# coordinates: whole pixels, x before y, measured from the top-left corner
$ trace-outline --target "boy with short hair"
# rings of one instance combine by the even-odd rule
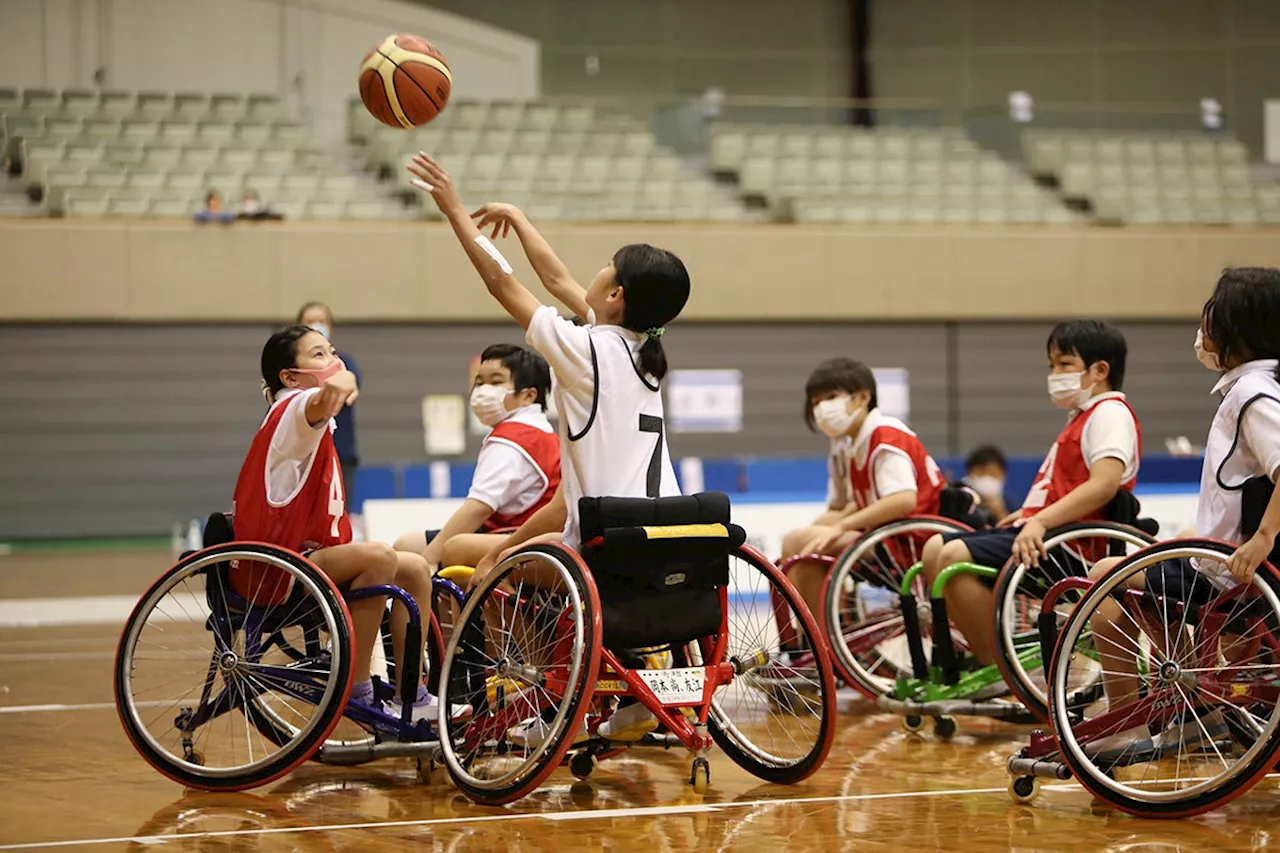
[[[1049,395],[1056,406],[1070,411],[1067,422],[1040,468],[1022,507],[1003,519],[995,529],[933,536],[926,544],[923,556],[923,575],[930,586],[945,567],[966,561],[999,569],[1009,562],[1036,565],[1044,552],[1045,532],[1071,522],[1099,519],[1119,491],[1133,491],[1140,461],[1141,435],[1138,420],[1122,392],[1128,346],[1121,331],[1097,320],[1076,320],[1056,325],[1047,341]],[[954,626],[964,635],[973,654],[983,666],[994,663],[994,640],[991,619],[993,600],[991,588],[976,575],[963,573],[951,577],[945,588],[946,610]]]

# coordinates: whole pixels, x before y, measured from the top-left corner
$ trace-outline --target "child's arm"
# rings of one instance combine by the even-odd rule
[[[492,516],[494,510],[484,502],[468,497],[449,519],[423,553],[433,571],[440,564],[442,551],[449,539],[460,534],[473,533]]]
[[[1228,569],[1235,578],[1246,583],[1251,582],[1258,566],[1267,559],[1275,545],[1275,540],[1280,528],[1280,488],[1275,488],[1265,510],[1258,529],[1249,540],[1237,548],[1227,562]],[[1276,478],[1273,474],[1272,479],[1274,484]]]
[[[356,377],[351,371],[342,371],[327,379],[318,393],[311,394],[305,403],[305,413],[308,424],[314,429],[318,429],[329,422],[342,408],[353,404],[359,396]]]
[[[562,482],[550,501],[533,513],[528,520],[494,547],[476,568],[473,583],[477,582],[494,567],[507,552],[537,537],[552,533],[562,533],[567,519],[567,507],[564,496]]]
[[[429,156],[420,152],[407,169],[418,178],[412,184],[429,192],[439,209],[449,222],[473,265],[482,278],[488,290],[502,306],[523,328],[527,329],[534,312],[543,305],[513,274],[511,267],[488,238],[482,235],[464,206],[447,172]]]
[[[1045,507],[1026,521],[1014,542],[1012,556],[1018,563],[1036,565],[1040,555],[1048,556],[1042,540],[1048,530],[1080,519],[1104,506],[1114,498],[1123,480],[1125,463],[1122,459],[1107,457],[1094,463],[1088,480],[1051,505]]]
[[[573,277],[566,265],[561,261],[549,244],[521,210],[511,204],[489,203],[472,213],[472,217],[477,219],[477,227],[481,229],[493,225],[491,237],[506,236],[513,228],[535,272],[544,286],[555,299],[585,321],[587,316],[586,292]]]

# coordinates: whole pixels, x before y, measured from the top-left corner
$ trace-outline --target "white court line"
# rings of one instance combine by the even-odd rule
[[[0,627],[36,627],[105,624],[122,625],[133,610],[139,599],[137,595],[104,595],[77,597],[0,600]]]
[[[31,713],[59,712],[68,711],[116,709],[116,703],[93,703],[72,705],[62,704],[21,705],[13,706],[0,706],[0,714]],[[135,707],[142,708],[158,707],[173,704],[173,701],[157,700],[153,701],[134,702]]]
[[[117,843],[162,843],[178,840],[333,831],[435,826],[495,822],[538,820],[576,820],[682,814],[800,803],[825,803],[989,794],[1006,792],[1004,787],[829,796],[823,797],[798,797],[696,805],[645,807],[559,813],[518,813],[498,815],[304,826],[246,830],[231,830],[151,836],[128,836],[0,845],[0,850],[39,849]]]

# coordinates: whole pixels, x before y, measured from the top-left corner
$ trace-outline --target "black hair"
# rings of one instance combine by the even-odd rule
[[[1080,319],[1061,323],[1053,328],[1046,343],[1046,353],[1056,348],[1062,355],[1076,355],[1083,359],[1086,369],[1099,361],[1106,361],[1110,368],[1108,381],[1113,392],[1122,390],[1126,371],[1127,343],[1121,331],[1115,327],[1097,320]]]
[[[1202,309],[1202,320],[1205,334],[1212,342],[1224,367],[1264,358],[1280,358],[1280,271],[1274,268],[1246,267],[1224,269],[1211,296]],[[1280,368],[1276,368],[1276,378],[1280,381]]]
[[[510,371],[516,393],[532,387],[537,393],[535,402],[545,410],[550,392],[551,378],[549,365],[540,355],[525,347],[509,344],[497,344],[487,347],[481,354],[481,362],[498,360]]]
[[[810,430],[816,430],[811,401],[814,396],[833,391],[842,391],[852,394],[862,391],[868,391],[870,395],[868,411],[876,409],[878,405],[878,394],[876,381],[872,370],[864,363],[846,358],[834,358],[823,362],[813,370],[806,382],[804,404],[804,419]]]
[[[619,249],[612,258],[616,283],[623,289],[624,297],[623,327],[648,335],[639,352],[640,368],[660,382],[669,370],[660,337],[664,326],[678,316],[688,300],[690,292],[690,277],[681,259],[672,252],[646,244],[629,244]]]
[[[297,367],[297,342],[306,335],[315,331],[307,326],[295,324],[286,327],[272,334],[263,348],[261,359],[261,374],[266,391],[271,401],[285,387],[280,378],[281,371]]]
[[[1001,450],[993,445],[983,445],[974,449],[969,455],[966,461],[966,471],[982,465],[994,464],[1007,473],[1007,459]]]
[[[299,309],[295,318],[295,322],[300,324],[303,318],[308,311],[314,308],[319,308],[323,309],[328,319],[329,326],[333,325],[333,314],[331,308],[325,303],[316,300],[312,300],[303,304]]]

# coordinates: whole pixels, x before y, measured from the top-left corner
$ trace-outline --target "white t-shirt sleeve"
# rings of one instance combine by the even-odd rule
[[[283,460],[302,461],[314,454],[326,429],[330,429],[330,421],[326,420],[314,427],[307,421],[306,408],[308,401],[321,390],[315,387],[292,395],[284,404],[286,409],[280,420],[272,437],[271,446],[272,454]]]
[[[878,499],[902,492],[919,490],[913,462],[905,454],[888,450],[882,450],[874,457],[872,474]]]
[[[477,465],[467,497],[485,504],[494,511],[506,515],[517,514],[528,508],[545,489],[545,481],[534,464],[521,452],[505,442],[489,441],[482,448],[477,460]]]
[[[545,358],[556,377],[557,385],[577,397],[585,387],[587,396],[591,394],[594,381],[591,354],[590,334],[587,327],[579,326],[560,316],[553,306],[543,306],[534,313],[526,332],[526,342]]]
[[[1085,426],[1081,438],[1081,453],[1089,469],[1099,460],[1113,458],[1120,460],[1124,466],[1122,478],[1126,482],[1134,476],[1138,460],[1138,435],[1135,421],[1128,407],[1121,402],[1108,400],[1098,403]]]
[[[321,390],[317,388],[294,394],[283,404],[286,408],[277,425],[269,447],[267,461],[267,497],[272,504],[281,505],[292,499],[310,468],[312,461],[326,430],[331,429],[332,422],[327,420],[314,427],[307,422],[306,405],[310,398]]]
[[[1247,447],[1268,477],[1274,481],[1280,471],[1280,403],[1265,399],[1260,399],[1248,407],[1240,424],[1241,440]]]

